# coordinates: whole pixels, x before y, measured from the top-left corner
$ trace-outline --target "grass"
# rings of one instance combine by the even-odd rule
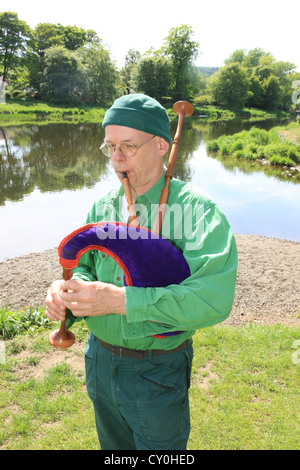
[[[287,118],[291,115],[287,112],[279,111],[272,111],[262,110],[254,108],[245,108],[240,111],[235,111],[221,108],[217,106],[211,105],[203,105],[201,106],[197,104],[197,98],[194,108],[194,114],[200,116],[205,117],[209,121],[221,120],[222,121],[236,119],[246,119],[250,121],[256,121],[272,119],[287,117]]]
[[[64,122],[69,121],[82,122],[86,121],[91,122],[99,122],[104,116],[106,109],[101,107],[84,104],[77,107],[73,107],[60,105],[59,106],[49,103],[32,99],[25,99],[16,98],[8,100],[5,104],[0,104],[0,125],[13,125],[33,123]]]
[[[270,326],[262,326],[251,324],[242,328],[219,326],[204,330],[196,335],[195,346],[194,376],[190,393],[191,401],[192,431],[189,443],[190,449],[217,449],[262,450],[297,449],[299,445],[300,432],[299,411],[299,394],[300,364],[293,360],[293,342],[299,338],[300,329],[287,327],[282,325]],[[206,388],[201,387],[201,381],[207,374],[212,376]]]
[[[5,340],[10,339],[16,336],[21,334],[33,332],[40,329],[44,329],[51,325],[50,321],[45,316],[42,309],[38,308],[34,309],[28,306],[23,310],[16,312],[11,311],[3,307],[0,307],[0,336]]]
[[[103,119],[107,107],[102,107],[88,104],[84,104],[77,106],[57,105],[29,98],[11,98],[4,104],[0,104],[0,125],[11,125],[28,124],[37,122],[40,124],[52,122],[64,122],[68,121],[77,122],[98,122]],[[246,118],[252,121],[286,116],[288,117],[290,113],[282,112],[273,112],[251,108],[246,108],[239,112],[236,112],[211,105],[198,106],[197,101],[194,106],[194,112],[195,116],[203,116],[207,121],[226,120],[230,120],[240,118]],[[167,103],[166,110],[171,120],[176,117],[171,105]]]
[[[300,131],[300,125],[292,123],[287,128],[275,127],[268,131],[254,127],[247,131],[243,131],[230,136],[224,135],[207,143],[207,150],[215,152],[224,157],[230,155],[242,160],[257,161],[267,161],[273,165],[293,167],[300,163],[300,142],[296,142],[286,137],[285,131],[293,133],[293,135],[298,135]]]
[[[292,126],[288,129],[284,130],[280,133],[283,138],[287,139],[296,144],[300,144],[300,119],[299,122],[297,126],[294,125]]]
[[[299,404],[300,356],[294,346],[299,345],[300,328],[281,325],[269,326],[251,324],[238,328],[222,324],[198,331],[194,337],[194,358],[190,393],[191,421],[192,427],[188,446],[189,450],[210,449],[233,449],[298,450],[300,437]],[[79,347],[60,352],[60,359],[56,358],[49,368],[43,366],[43,360],[56,352],[48,343],[48,331],[38,326],[36,330],[26,334],[17,334],[5,342],[5,360],[0,366],[0,450],[64,449],[79,450],[98,448],[92,405],[86,393],[84,373],[78,364],[83,364],[83,351],[88,332],[82,321],[72,327]],[[71,354],[75,357],[75,368],[70,365],[69,358]],[[37,369],[44,373],[38,376]]]

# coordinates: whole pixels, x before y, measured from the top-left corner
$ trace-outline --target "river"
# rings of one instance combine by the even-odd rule
[[[0,261],[27,253],[40,251],[57,246],[62,238],[85,222],[86,214],[93,202],[100,195],[118,184],[109,159],[103,156],[99,148],[105,134],[100,124],[62,123],[42,125],[30,125],[0,128],[0,222],[1,230]],[[250,127],[255,124],[245,121],[236,121],[209,123],[197,118],[185,119],[174,175],[191,182],[208,193],[219,205],[225,213],[235,233],[250,234],[300,241],[300,196],[299,185],[281,169],[274,170],[252,162],[234,162],[230,160],[220,160],[206,152],[206,142],[223,134],[230,134]],[[271,128],[276,122],[255,122],[256,127]],[[172,133],[175,134],[176,122],[172,122]]]

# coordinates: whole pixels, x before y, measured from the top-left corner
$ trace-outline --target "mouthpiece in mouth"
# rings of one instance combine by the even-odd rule
[[[127,178],[128,178],[127,173],[128,172],[122,172],[122,179]]]

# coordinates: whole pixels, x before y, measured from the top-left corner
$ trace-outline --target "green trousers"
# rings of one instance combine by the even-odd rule
[[[191,368],[193,353],[192,344],[182,351],[165,355],[154,356],[140,359],[121,357],[116,357],[109,351],[99,344],[94,335],[90,334],[86,350],[85,360],[86,364],[86,382],[88,394],[94,405],[95,419],[101,450],[185,450],[190,430],[190,419],[188,393],[190,382]]]

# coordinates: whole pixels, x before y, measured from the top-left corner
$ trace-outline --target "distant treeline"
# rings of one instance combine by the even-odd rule
[[[151,49],[142,55],[139,51],[130,49],[125,58],[124,65],[119,71],[111,55],[95,31],[72,26],[64,26],[60,24],[40,23],[33,30],[13,12],[0,13],[0,76],[4,82],[6,98],[13,97],[32,97],[56,104],[78,105],[82,102],[105,106],[111,103],[116,96],[136,92],[148,94],[166,104],[182,99],[189,100],[199,105],[213,104],[230,109],[242,109],[246,106],[274,110],[278,109],[290,110],[292,106],[293,83],[300,78],[300,74],[295,72],[295,66],[288,62],[276,61],[272,55],[258,48],[249,51],[237,50],[225,62],[224,67],[196,67],[195,61],[199,52],[199,44],[193,40],[193,29],[187,25],[171,28],[161,48],[157,50]]]

